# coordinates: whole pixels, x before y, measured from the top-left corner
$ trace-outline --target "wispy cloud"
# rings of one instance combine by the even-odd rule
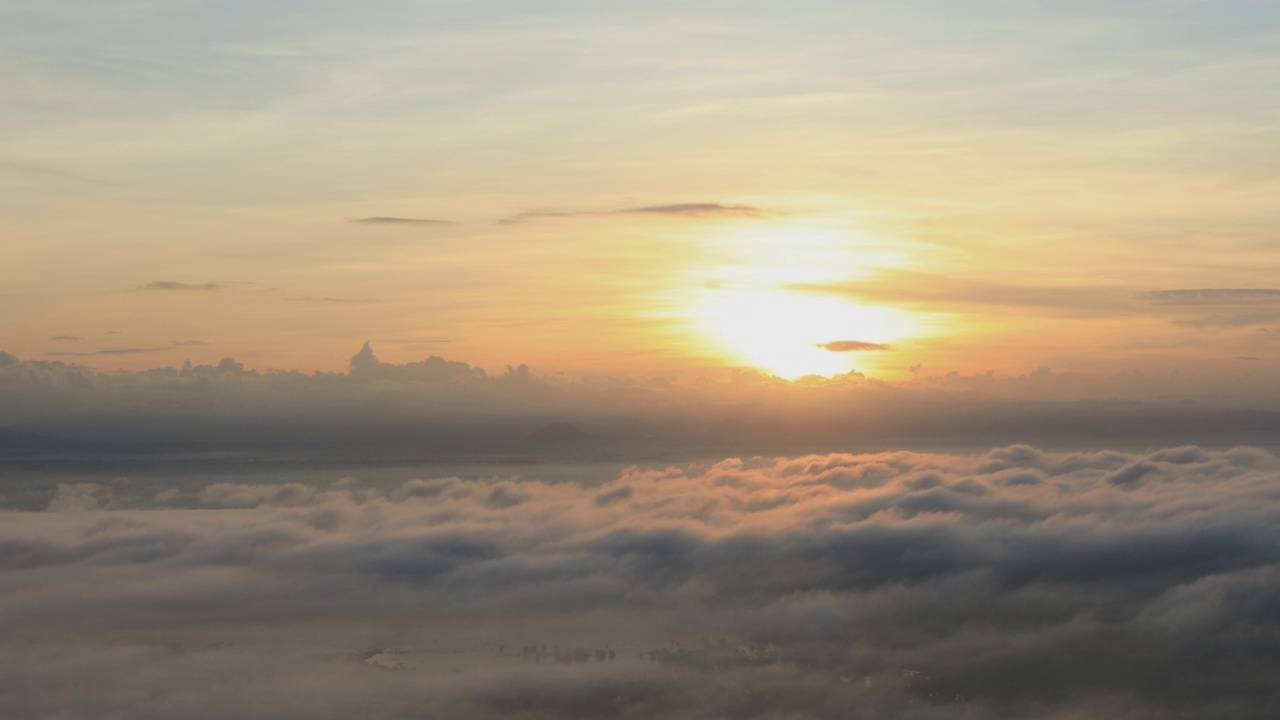
[[[58,335],[51,338],[51,340],[55,341],[64,342],[76,342],[82,340],[83,338],[77,336],[63,335]]]
[[[635,213],[640,214],[685,215],[740,215],[757,216],[765,213],[760,208],[746,205],[726,205],[719,203],[678,203],[674,204],[653,205],[615,210],[613,214]]]
[[[180,291],[218,291],[223,290],[225,286],[217,283],[210,282],[194,284],[172,281],[155,281],[136,286],[135,290]]]
[[[440,219],[422,218],[409,218],[386,216],[369,217],[352,219],[350,222],[362,224],[374,225],[397,226],[433,226],[454,225],[454,222]]]
[[[716,202],[698,202],[696,203],[678,203],[637,206],[606,210],[529,210],[501,219],[501,223],[510,224],[538,218],[639,214],[693,217],[708,216],[730,216],[753,217],[776,214],[754,206],[737,204],[724,204]]]
[[[168,345],[162,346],[140,347],[108,347],[93,351],[70,352],[70,351],[45,353],[46,356],[68,356],[79,357],[102,356],[117,356],[147,354],[167,351],[180,347],[207,346],[211,344],[206,341],[192,339],[170,341]]]
[[[1262,288],[1206,288],[1202,289],[1178,289],[1155,291],[1139,294],[1139,299],[1166,305],[1227,305],[1280,303],[1280,289]]]
[[[818,344],[817,347],[833,352],[885,351],[890,349],[889,345],[885,344],[851,340],[841,340]]]
[[[1108,314],[1131,311],[1124,301],[1126,294],[1122,288],[1103,286],[1053,286],[1021,285],[917,272],[890,270],[857,282],[807,283],[792,285],[790,289],[799,292],[844,296],[871,303],[884,303],[934,309],[938,308],[996,310],[1024,313],[1031,309],[1070,316]]]
[[[73,356],[77,357],[100,356],[116,356],[145,354],[165,351],[174,349],[175,346],[148,347],[110,347],[94,351],[80,352],[56,352],[44,353],[48,356]]]
[[[380,300],[371,298],[361,299],[334,297],[320,297],[302,296],[300,297],[289,297],[281,298],[283,301],[304,303],[311,302],[316,302],[342,304],[361,304],[382,302]]]
[[[1198,328],[1239,328],[1257,324],[1274,322],[1280,320],[1280,307],[1272,307],[1249,312],[1235,313],[1214,313],[1200,317],[1174,321],[1180,325]]]
[[[87,185],[106,186],[115,184],[58,166],[44,163],[36,163],[4,158],[0,158],[0,172],[12,173],[43,181],[56,181]]]
[[[1224,310],[1197,317],[1175,320],[1175,324],[1197,328],[1237,328],[1280,320],[1280,289],[1268,288],[1194,288],[1156,291],[1139,294],[1138,299],[1154,305],[1176,308],[1224,308]]]

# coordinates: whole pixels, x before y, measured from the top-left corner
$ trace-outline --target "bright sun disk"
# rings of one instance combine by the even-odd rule
[[[839,297],[755,289],[709,290],[709,296],[695,308],[694,314],[705,336],[736,362],[759,368],[789,380],[808,375],[829,376],[846,372],[860,366],[865,352],[834,352],[819,346],[832,342],[848,340],[884,344],[911,333],[907,314],[892,309],[861,306]]]

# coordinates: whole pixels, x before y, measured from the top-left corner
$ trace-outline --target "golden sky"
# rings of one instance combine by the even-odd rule
[[[255,369],[337,370],[367,340],[388,363],[439,355],[492,370],[524,362],[544,372],[654,374],[753,368],[787,378],[857,372],[892,381],[948,372],[1020,375],[1040,367],[1099,375],[1127,372],[1273,375],[1280,339],[1280,182],[1280,8],[1261,3],[656,2],[631,7],[579,2],[188,3],[16,1],[0,5],[0,348],[24,359],[64,360],[107,371],[236,359]]]

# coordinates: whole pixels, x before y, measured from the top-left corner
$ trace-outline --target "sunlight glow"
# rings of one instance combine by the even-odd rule
[[[919,332],[917,315],[893,308],[864,306],[840,295],[806,291],[797,288],[846,283],[904,263],[898,250],[882,239],[845,228],[793,224],[756,228],[708,237],[703,242],[712,259],[709,263],[689,269],[684,281],[698,289],[684,291],[680,312],[699,345],[730,363],[751,366],[790,380],[807,375],[830,376],[881,364],[892,355],[892,348],[837,352],[822,346],[831,343],[851,342],[886,345]]]
[[[798,294],[773,290],[712,290],[693,312],[707,336],[737,362],[766,370],[787,379],[816,374],[828,376],[847,372],[862,365],[868,354],[881,354],[887,351],[833,352],[820,345],[847,340],[883,344],[911,333],[912,322],[907,314],[892,309],[864,307],[832,296]]]

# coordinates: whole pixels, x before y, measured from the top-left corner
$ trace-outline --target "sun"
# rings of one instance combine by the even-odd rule
[[[703,300],[692,307],[692,313],[706,339],[734,362],[766,370],[780,377],[792,379],[807,375],[831,376],[855,369],[865,359],[865,353],[834,352],[823,346],[844,341],[885,345],[909,332],[910,320],[901,312],[887,308],[864,307],[838,297],[797,293],[773,289],[709,290]]]
[[[811,375],[830,376],[881,364],[893,354],[891,343],[916,334],[918,318],[912,313],[891,307],[863,305],[840,293],[837,288],[903,262],[898,252],[881,239],[846,229],[791,224],[787,226],[761,227],[702,238],[703,262],[685,268],[679,313],[700,348],[727,363],[754,367],[788,379]],[[857,352],[838,352],[828,349],[834,342],[836,348],[860,347]]]

